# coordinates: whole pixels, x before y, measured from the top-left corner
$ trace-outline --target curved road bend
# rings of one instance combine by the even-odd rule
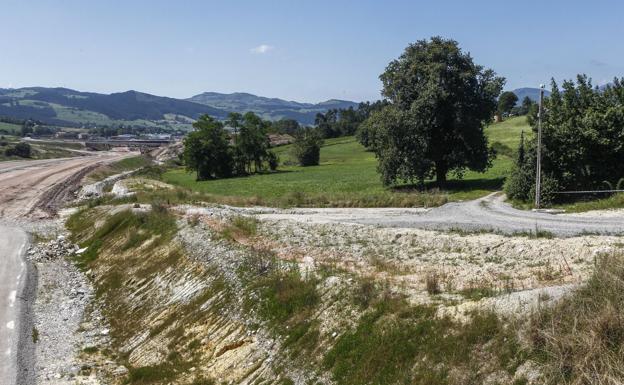
[[[442,230],[459,229],[467,231],[493,231],[509,234],[545,231],[564,237],[586,234],[624,234],[624,210],[615,211],[609,215],[589,214],[580,215],[566,214],[555,215],[515,209],[505,202],[503,194],[491,194],[485,197],[472,201],[448,203],[440,207],[428,209],[381,208],[363,209],[332,209],[259,210],[258,217],[268,219],[287,219],[308,222],[332,222],[362,224],[383,227],[414,228],[433,230]]]
[[[28,235],[16,225],[0,223],[0,385],[15,385],[19,377],[22,383],[16,385],[24,385],[25,379],[33,376],[24,376],[26,370],[32,371],[30,364],[26,358],[26,366],[23,360],[23,351],[18,351],[18,347],[22,348],[31,336],[32,330],[26,330],[31,323],[26,314],[27,304],[34,298],[26,298],[34,291],[28,278],[30,271],[24,257],[24,253],[28,246]],[[0,162],[0,220],[5,219],[11,220],[24,219],[32,215],[50,215],[40,209],[50,203],[46,194],[51,190],[70,191],[77,175],[88,168],[122,159],[135,154],[119,152],[121,153],[100,153],[96,155],[84,157],[42,160]],[[54,198],[61,199],[64,194],[60,193]]]

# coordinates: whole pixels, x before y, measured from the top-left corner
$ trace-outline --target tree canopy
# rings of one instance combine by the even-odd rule
[[[187,169],[197,173],[197,180],[228,177],[234,175],[240,176],[265,170],[267,165],[271,170],[277,169],[279,158],[269,150],[269,143],[267,132],[270,122],[264,121],[251,111],[243,115],[235,113],[230,114],[226,122],[235,132],[231,135],[227,132],[222,122],[218,121],[207,115],[202,116],[193,126],[196,130],[187,135],[184,141],[184,159]]]
[[[501,94],[498,100],[498,112],[500,116],[507,115],[510,113],[518,101],[516,94],[510,91],[506,91]]]
[[[543,200],[547,203],[557,198],[551,192],[558,191],[603,189],[616,185],[624,175],[624,79],[615,79],[611,85],[602,90],[594,88],[586,75],[578,75],[576,81],[564,81],[561,88],[552,80],[552,93],[544,102],[542,145],[542,186]],[[532,199],[535,187],[536,159],[536,144],[534,139],[528,144],[525,158],[516,162],[516,167],[506,185],[506,193],[512,198],[526,200]],[[531,120],[534,124],[533,129],[537,130],[537,111],[533,109]]]
[[[383,83],[382,93],[390,104],[372,113],[365,125],[368,131],[366,145],[374,152],[379,160],[378,168],[385,184],[393,184],[399,181],[410,182],[425,180],[434,176],[439,184],[444,184],[449,170],[461,175],[465,169],[484,171],[490,166],[493,152],[489,147],[483,131],[485,125],[491,121],[497,108],[497,98],[505,81],[492,71],[474,63],[470,55],[462,51],[456,41],[435,37],[428,40],[422,40],[408,46],[400,57],[389,64],[380,78]]]
[[[193,125],[196,130],[188,134],[184,141],[184,151],[183,156],[185,164],[188,170],[195,171],[197,180],[205,180],[213,178],[226,177],[232,175],[232,164],[233,160],[231,151],[229,147],[229,141],[227,133],[224,129],[223,124],[207,115],[202,115]]]

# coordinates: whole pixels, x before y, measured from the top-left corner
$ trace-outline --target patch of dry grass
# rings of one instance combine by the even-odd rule
[[[551,308],[544,309],[535,315],[531,327],[531,338],[536,355],[543,361],[548,383],[577,385],[586,384],[622,384],[624,380],[624,300],[624,255],[612,255],[598,258],[595,272],[587,284]]]

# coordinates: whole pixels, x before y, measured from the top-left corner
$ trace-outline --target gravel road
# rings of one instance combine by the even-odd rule
[[[471,201],[449,203],[438,208],[424,209],[380,208],[353,209],[349,208],[307,209],[278,210],[272,209],[254,209],[260,219],[284,219],[315,223],[331,222],[363,224],[382,227],[415,228],[434,230],[492,231],[508,234],[546,231],[558,236],[566,237],[589,233],[598,234],[624,234],[624,210],[612,211],[608,213],[586,213],[581,215],[540,213],[515,209],[505,202],[503,194],[493,194]]]

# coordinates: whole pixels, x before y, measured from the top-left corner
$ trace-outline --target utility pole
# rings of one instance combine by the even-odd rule
[[[543,110],[544,88],[544,84],[540,84],[540,93],[538,115],[538,127],[537,150],[537,163],[536,178],[535,201],[535,205],[536,209],[539,209],[541,204],[541,158],[542,136],[542,118]]]

